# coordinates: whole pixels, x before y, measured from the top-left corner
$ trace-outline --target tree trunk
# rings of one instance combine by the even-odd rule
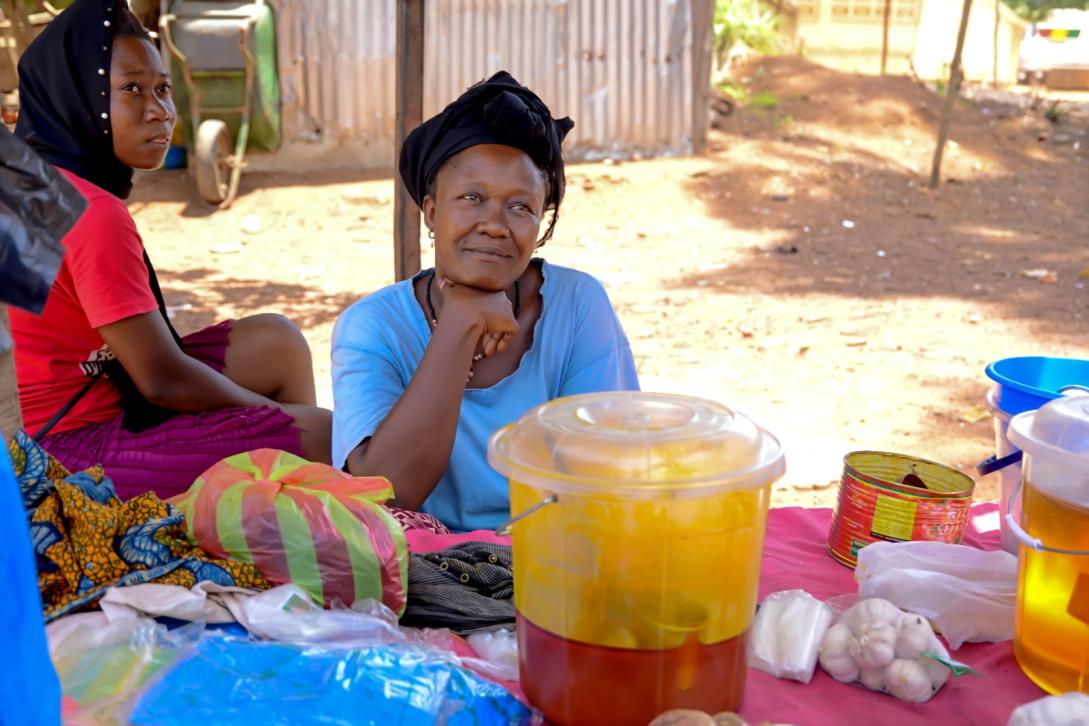
[[[889,39],[890,17],[892,0],[885,0],[883,18],[883,26],[882,47],[880,72],[882,76],[886,76],[887,68],[888,46]]]
[[[30,31],[29,22],[25,4],[16,0],[0,0],[0,8],[9,24],[9,32],[14,45],[8,49],[12,53],[17,60],[29,43],[30,39],[29,35]]]
[[[949,80],[946,91],[946,96],[940,120],[938,138],[934,155],[929,187],[935,190],[939,185],[943,152],[948,136],[955,104],[959,91],[961,79],[961,62],[967,27],[971,8],[972,0],[964,0],[961,18],[955,51],[951,66]]]

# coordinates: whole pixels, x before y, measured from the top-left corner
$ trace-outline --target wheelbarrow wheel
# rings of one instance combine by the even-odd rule
[[[196,158],[195,173],[196,182],[199,194],[207,202],[214,205],[219,205],[226,199],[231,171],[229,160],[231,149],[230,133],[225,122],[218,119],[210,119],[202,122],[198,128],[195,149]]]

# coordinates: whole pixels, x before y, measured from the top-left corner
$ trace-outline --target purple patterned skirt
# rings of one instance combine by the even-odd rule
[[[292,418],[278,409],[270,407],[236,407],[198,414],[178,414],[160,425],[139,433],[125,431],[121,425],[121,414],[111,421],[46,436],[41,442],[42,447],[73,472],[99,463],[114,483],[117,495],[123,500],[150,490],[165,499],[184,492],[206,469],[226,457],[260,448],[275,448],[302,456],[300,432],[294,427]],[[219,372],[223,372],[232,321],[225,321],[182,338],[185,352]]]

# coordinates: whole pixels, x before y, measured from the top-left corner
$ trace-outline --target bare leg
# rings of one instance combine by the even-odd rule
[[[304,405],[284,405],[284,412],[293,416],[295,426],[300,432],[302,449],[307,460],[327,464],[331,464],[331,434],[332,412],[327,409]]]
[[[281,403],[316,405],[316,394],[312,360],[309,347],[299,328],[286,317],[276,314],[260,314],[240,319],[233,323],[226,355],[224,375],[243,387]]]

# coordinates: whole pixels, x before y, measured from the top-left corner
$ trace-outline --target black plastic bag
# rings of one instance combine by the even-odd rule
[[[0,300],[39,314],[43,308],[62,261],[63,249],[60,241],[73,227],[87,207],[87,201],[68,181],[25,143],[0,124]]]

